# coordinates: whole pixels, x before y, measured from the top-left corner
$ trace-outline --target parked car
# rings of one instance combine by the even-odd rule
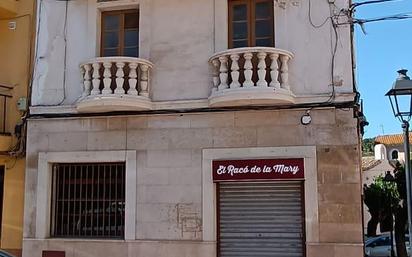
[[[0,257],[15,257],[15,256],[3,250],[0,250]]]
[[[368,257],[391,257],[390,235],[389,233],[385,233],[374,237],[368,238],[365,242],[365,256]],[[409,235],[405,235],[405,241],[407,248],[408,256],[410,251],[409,242]],[[395,255],[396,256],[397,256],[396,251],[395,240],[394,238],[393,247]]]

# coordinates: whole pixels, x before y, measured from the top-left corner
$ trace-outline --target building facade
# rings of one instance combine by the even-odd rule
[[[211,0],[191,1],[128,0],[110,1],[83,0],[59,1],[43,0],[38,3],[38,34],[28,133],[23,252],[24,257],[57,256],[260,256],[349,256],[363,256],[360,157],[356,89],[353,81],[351,29],[344,14],[349,1],[321,2],[309,7],[310,1]]]
[[[28,87],[31,75],[32,44],[34,12],[35,4],[33,0],[23,0],[19,1],[9,0],[0,1],[0,57],[2,61],[0,65],[0,215],[1,233],[0,248],[21,256],[23,229],[24,186],[25,164],[25,119],[27,111],[27,103]]]

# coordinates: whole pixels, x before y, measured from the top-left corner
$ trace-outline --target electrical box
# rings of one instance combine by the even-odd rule
[[[22,97],[18,99],[17,104],[17,109],[20,111],[26,111],[27,109],[27,98],[23,97]]]

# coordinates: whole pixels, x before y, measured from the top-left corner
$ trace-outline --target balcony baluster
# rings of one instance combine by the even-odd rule
[[[97,111],[130,110],[145,110],[153,108],[149,97],[150,87],[150,72],[153,67],[152,63],[143,59],[131,57],[99,57],[80,65],[83,82],[83,94],[77,105],[80,111]]]
[[[209,100],[210,106],[236,106],[246,104],[258,105],[293,103],[295,97],[290,88],[289,81],[289,60],[293,58],[293,54],[285,50],[267,47],[245,47],[226,50],[212,56],[209,61],[211,63],[213,87]]]

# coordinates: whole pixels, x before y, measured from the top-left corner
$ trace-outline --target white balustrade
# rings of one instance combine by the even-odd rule
[[[98,62],[96,62],[92,64],[93,70],[93,78],[92,82],[93,86],[91,93],[91,95],[95,95],[100,94],[100,88],[99,90],[100,82],[100,76],[99,72],[101,64]],[[90,64],[86,64],[83,66],[89,65],[90,67]],[[87,93],[86,96],[88,95]]]
[[[236,88],[240,87],[239,78],[239,66],[238,61],[240,57],[236,54],[232,55],[231,54],[230,58],[232,62],[231,69],[231,75],[232,81],[230,85],[230,88]]]
[[[243,56],[245,60],[244,68],[244,72],[245,80],[243,86],[246,87],[253,87],[254,85],[253,81],[252,80],[253,72],[252,68],[253,69],[252,61],[253,53],[249,52],[247,52],[243,54]]]
[[[228,57],[226,56],[221,56],[218,58],[220,62],[220,67],[219,72],[220,72],[219,76],[220,80],[220,83],[218,87],[219,90],[226,89],[228,88],[227,79],[228,81]]]
[[[211,61],[211,62],[213,66],[213,72],[212,77],[213,75],[213,82],[212,93],[217,92],[220,81],[219,80],[219,69],[220,63],[218,59],[215,59]]]
[[[91,69],[91,65],[89,64],[87,64],[82,67],[81,66],[81,71],[83,76],[82,77],[83,79],[84,91],[82,95],[84,97],[90,94],[91,90],[91,74],[90,76]]]
[[[270,87],[274,87],[275,89],[279,89],[280,87],[280,83],[278,80],[279,73],[278,66],[278,62],[279,54],[277,53],[274,53],[270,54],[270,60],[271,64],[270,67],[270,71],[271,81],[269,85]]]
[[[267,55],[266,53],[262,51],[257,53],[258,61],[258,69],[257,74],[258,72],[258,77],[257,86],[260,87],[267,87],[268,84],[266,80],[266,63],[265,59]]]
[[[224,92],[241,88],[274,88],[275,92],[282,89],[290,92],[288,71],[289,73],[289,60],[293,58],[293,54],[287,51],[275,48],[265,47],[246,47],[242,48],[231,49],[217,53],[210,58],[210,62],[212,67],[213,85],[212,94],[224,91]]]
[[[83,97],[94,96],[120,96],[124,95],[137,96],[148,98],[150,89],[150,72],[153,67],[152,63],[144,59],[129,57],[99,57],[80,65],[81,73],[83,80]]]

